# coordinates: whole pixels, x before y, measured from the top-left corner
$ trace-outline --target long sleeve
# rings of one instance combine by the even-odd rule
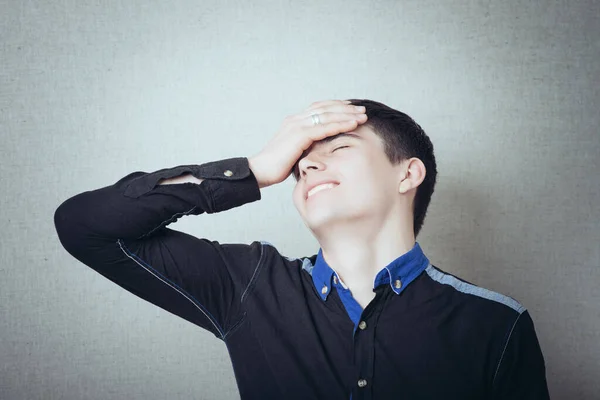
[[[199,238],[166,227],[182,216],[221,212],[262,198],[258,184],[248,165],[248,158],[227,159],[198,165],[184,165],[159,170],[152,173],[134,172],[124,177],[112,185],[78,194],[64,201],[55,211],[54,221],[59,240],[68,253],[106,278],[139,297],[212,332],[217,337],[224,340],[229,331],[239,319],[241,304],[248,292],[253,274],[258,265],[262,251],[261,243],[257,241],[247,244],[223,244],[203,238]],[[160,179],[179,176],[187,173],[204,180],[201,184],[189,183],[158,185]]]
[[[495,373],[492,400],[546,400],[550,399],[547,385],[544,359],[530,314],[527,310],[518,316],[508,335],[508,339]]]

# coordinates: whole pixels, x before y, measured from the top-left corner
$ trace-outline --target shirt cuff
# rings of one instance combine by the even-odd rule
[[[213,203],[209,210],[204,210],[208,213],[220,212],[250,202],[260,200],[261,196],[259,185],[249,166],[248,157],[237,157],[195,165],[182,165],[171,168],[166,168],[147,174],[143,174],[130,181],[124,191],[126,197],[137,198],[154,190],[160,180],[179,176],[189,173],[195,177],[204,180],[199,186],[208,190]]]

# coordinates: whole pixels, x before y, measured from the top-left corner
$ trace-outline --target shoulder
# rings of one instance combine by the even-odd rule
[[[474,284],[442,270],[430,264],[425,270],[426,274],[434,283],[441,285],[445,285],[444,288],[453,292],[460,293],[466,300],[483,300],[483,304],[490,306],[500,305],[511,309],[519,315],[527,310],[519,301],[511,297]]]
[[[277,265],[280,271],[282,266],[291,273],[300,273],[303,271],[309,275],[312,275],[312,270],[316,261],[317,254],[310,255],[297,258],[284,255],[273,243],[265,240],[264,239],[256,242],[260,243],[263,249],[262,263],[268,266]]]

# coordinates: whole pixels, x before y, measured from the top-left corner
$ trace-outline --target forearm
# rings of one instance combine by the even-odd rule
[[[114,184],[98,189],[81,193],[63,202],[56,211],[54,218],[56,229],[60,239],[66,249],[81,256],[118,239],[129,240],[138,239],[168,225],[184,215],[220,212],[261,198],[257,183],[252,177],[246,163],[240,158],[213,162],[200,165],[191,165],[159,170],[152,173],[136,172],[128,175]],[[201,185],[159,185],[159,181],[203,180],[202,175],[210,181]]]

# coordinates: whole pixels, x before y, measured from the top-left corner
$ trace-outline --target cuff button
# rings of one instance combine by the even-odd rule
[[[225,170],[227,171],[224,171],[224,175],[228,177],[231,177],[233,174],[233,172],[229,170]]]

